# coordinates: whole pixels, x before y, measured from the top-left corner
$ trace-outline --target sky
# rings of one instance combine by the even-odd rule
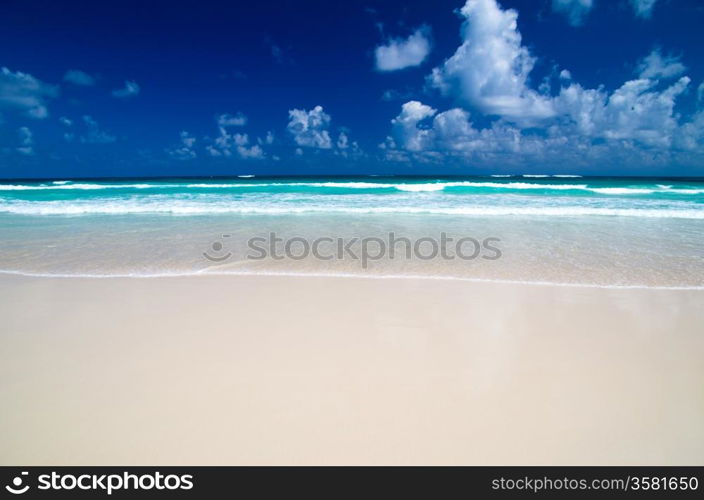
[[[60,2],[44,0],[6,0],[0,3],[0,178],[168,177],[226,175],[463,175],[509,173],[664,176],[704,176],[704,3],[699,0],[537,0],[331,1],[315,0],[243,2],[180,1]]]

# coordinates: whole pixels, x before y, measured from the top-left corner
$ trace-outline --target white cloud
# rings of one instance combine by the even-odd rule
[[[401,113],[395,118],[392,121],[395,137],[404,148],[410,151],[419,151],[427,149],[432,145],[434,133],[431,129],[419,129],[418,124],[424,120],[435,115],[437,111],[429,106],[425,105],[418,101],[410,101],[402,105]]]
[[[434,109],[417,101],[411,101],[403,105],[401,113],[392,121],[393,127],[392,134],[382,149],[397,149],[399,145],[405,150],[417,153],[423,152],[476,154],[520,152],[521,131],[517,128],[498,122],[490,128],[481,130],[474,127],[470,119],[470,113],[460,108],[455,108],[439,113]]]
[[[258,138],[258,143],[261,145],[265,145],[263,144],[269,145],[273,144],[275,139],[274,135],[272,131],[268,131],[265,137],[263,138]]]
[[[675,147],[686,151],[695,152],[700,159],[704,153],[704,110],[700,110],[694,115],[690,121],[684,124],[675,130],[673,142]]]
[[[520,123],[530,123],[554,116],[555,112],[549,99],[528,87],[528,77],[536,60],[521,43],[521,35],[517,28],[517,12],[511,9],[502,10],[494,0],[468,0],[460,12],[465,18],[462,28],[463,42],[452,57],[446,60],[442,66],[435,68],[429,78],[429,83],[445,94],[456,98],[488,115],[496,115]]]
[[[531,167],[562,169],[567,164],[574,169],[603,168],[608,165],[617,165],[621,168],[634,168],[641,172],[650,166],[671,167],[671,162],[701,157],[704,134],[704,111],[700,112],[692,121],[669,132],[676,149],[656,149],[640,147],[634,139],[610,139],[594,142],[593,137],[581,134],[574,128],[551,127],[542,132],[526,131],[500,120],[494,121],[490,127],[481,129],[474,126],[467,111],[456,107],[440,114],[419,102],[412,106],[425,112],[419,113],[402,112],[395,118],[392,133],[380,147],[385,158],[390,161],[431,163],[446,166],[454,162],[464,165],[470,164],[475,167],[494,168],[499,164],[504,168],[514,168],[529,171]],[[398,123],[404,123],[405,127],[398,127]]]
[[[377,46],[375,50],[376,69],[380,71],[393,71],[415,66],[419,66],[427,57],[431,50],[430,33],[430,27],[424,26],[419,28],[406,39],[402,39],[398,38],[389,40],[386,45]]]
[[[80,142],[87,144],[104,144],[111,143],[116,141],[116,137],[100,129],[98,122],[93,119],[90,115],[84,115],[82,118],[86,130],[80,137]]]
[[[179,160],[189,160],[195,158],[197,155],[194,147],[197,139],[186,131],[182,131],[180,134],[180,144],[176,147],[165,151],[173,158]]]
[[[63,80],[76,85],[83,86],[93,86],[95,83],[95,78],[92,76],[82,71],[78,70],[68,70],[65,74]]]
[[[567,16],[569,24],[573,26],[578,26],[582,25],[586,16],[593,7],[594,3],[593,0],[552,0],[552,7],[553,11],[561,13]]]
[[[670,147],[674,132],[678,126],[674,110],[676,98],[684,92],[690,82],[689,78],[685,76],[662,91],[656,90],[657,81],[646,79],[640,79],[628,81],[610,95],[602,89],[584,89],[576,83],[564,88],[555,100],[555,105],[565,119],[560,125],[564,133],[572,131],[582,136],[594,138],[635,140],[647,146]]]
[[[247,121],[247,117],[240,112],[234,115],[232,115],[227,113],[219,115],[217,119],[218,126],[222,127],[237,126],[242,126],[246,125]]]
[[[293,109],[289,111],[289,121],[287,128],[295,143],[298,147],[293,151],[295,155],[300,156],[304,154],[304,148],[330,150],[331,154],[347,158],[358,158],[364,154],[356,141],[350,141],[349,132],[346,128],[341,127],[336,140],[333,141],[329,130],[331,118],[319,105],[310,110]],[[273,143],[273,134],[271,139]]]
[[[549,80],[559,82],[559,90],[553,90],[546,77],[538,93],[529,86],[529,77],[534,59],[522,45],[514,11],[501,9],[495,0],[467,0],[461,12],[465,17],[462,44],[453,55],[429,77],[429,81],[446,95],[462,105],[442,112],[415,100],[406,102],[391,123],[391,133],[379,147],[386,160],[397,162],[424,162],[447,166],[452,162],[486,168],[513,167],[526,171],[536,165],[562,170],[567,164],[583,171],[610,166],[641,172],[651,167],[665,170],[676,165],[686,166],[699,165],[704,157],[704,108],[688,117],[675,111],[678,100],[687,90],[691,82],[689,76],[682,76],[686,69],[677,57],[665,56],[658,48],[639,61],[636,67],[637,78],[625,82],[612,92],[604,88],[588,89],[576,82],[568,70],[554,68]],[[472,122],[470,112],[485,115],[480,122],[489,124],[479,127]],[[697,93],[704,98],[704,82]]]
[[[701,82],[697,89],[697,101],[700,102],[704,101],[704,82]]]
[[[265,154],[260,144],[262,141],[257,140],[257,144],[250,144],[249,134],[241,133],[230,134],[224,126],[219,128],[219,135],[213,141],[213,143],[206,146],[206,150],[210,156],[217,157],[231,157],[236,156],[245,159],[261,159],[265,158]]]
[[[73,123],[73,121],[66,117],[63,116],[59,118],[60,123],[64,125],[64,126],[71,127]]]
[[[675,110],[676,100],[688,89],[690,78],[681,74],[687,69],[675,56],[664,56],[658,48],[642,59],[637,66],[638,78],[625,82],[611,93],[603,88],[588,89],[573,81],[571,73],[564,68],[558,74],[561,87],[555,96],[549,85],[542,85],[540,93],[529,87],[529,75],[535,60],[522,44],[515,11],[501,9],[495,0],[467,0],[461,12],[466,19],[462,26],[463,42],[454,55],[430,75],[430,82],[448,96],[463,104],[466,109],[455,108],[441,113],[418,101],[406,101],[397,117],[392,120],[392,135],[383,145],[383,149],[397,158],[404,151],[419,155],[446,153],[496,154],[509,151],[531,154],[561,151],[566,157],[587,149],[618,156],[635,149],[644,154],[648,150],[666,151],[672,148],[702,151],[704,119],[697,115],[684,123]],[[488,127],[479,130],[470,122],[468,109],[495,117]],[[680,77],[668,86],[664,81]],[[567,146],[579,149],[567,151]]]
[[[31,131],[28,127],[23,127],[18,128],[18,133],[20,142],[20,146],[16,148],[16,151],[24,155],[34,155],[33,144],[33,135]]]
[[[58,92],[56,87],[45,83],[28,74],[20,72],[13,72],[3,66],[0,70],[0,110],[6,109],[10,110],[14,110],[32,118],[42,119],[48,117],[48,110],[46,106],[46,100],[57,96]]]
[[[686,67],[680,62],[678,57],[672,56],[663,56],[659,48],[656,48],[647,56],[642,59],[639,63],[637,69],[640,78],[650,79],[665,78],[665,79],[678,76],[686,71]]]
[[[635,12],[636,16],[647,19],[651,17],[654,6],[657,0],[630,0],[631,5]]]
[[[552,101],[557,115],[542,128],[524,130],[501,119],[482,129],[475,127],[471,121],[469,112],[458,107],[439,113],[434,109],[418,101],[409,101],[402,106],[400,114],[392,120],[392,134],[381,146],[387,159],[398,161],[413,159],[424,161],[439,161],[444,157],[460,157],[477,163],[508,162],[528,164],[549,161],[559,165],[568,162],[584,165],[591,163],[620,161],[625,165],[629,162],[643,168],[657,159],[664,165],[679,155],[691,153],[704,154],[704,110],[700,111],[690,120],[683,124],[678,122],[679,117],[674,111],[676,100],[688,87],[690,80],[686,75],[660,91],[657,80],[641,79],[628,81],[612,93],[599,89],[585,89],[575,82],[564,88]]]
[[[292,134],[295,143],[299,146],[323,149],[328,149],[332,148],[332,141],[328,130],[331,119],[330,115],[324,112],[322,106],[318,105],[309,111],[298,109],[289,110],[289,122],[287,126],[288,131]]]
[[[553,101],[557,116],[543,128],[544,133],[531,136],[501,120],[496,121],[489,129],[477,130],[469,120],[469,112],[456,108],[440,113],[431,107],[416,101],[409,101],[402,106],[401,113],[391,121],[394,143],[409,151],[446,150],[478,150],[491,143],[490,151],[497,150],[497,144],[503,144],[500,149],[507,150],[507,145],[525,142],[528,136],[533,147],[541,141],[601,139],[611,141],[633,141],[648,147],[669,148],[677,139],[680,127],[674,110],[676,98],[686,90],[691,79],[685,76],[663,90],[656,90],[657,82],[646,79],[630,80],[610,94],[602,89],[585,89],[575,83],[563,88]]]
[[[113,90],[112,93],[113,96],[119,98],[127,98],[135,96],[139,94],[141,89],[139,85],[134,81],[125,81],[125,86],[122,88]]]
[[[242,158],[247,159],[260,159],[264,158],[264,153],[261,147],[257,144],[247,147],[243,145],[238,147],[238,153]]]

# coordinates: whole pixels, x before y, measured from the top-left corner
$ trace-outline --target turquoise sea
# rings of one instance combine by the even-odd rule
[[[373,177],[353,178],[259,178],[251,176],[211,179],[3,181],[0,185],[0,271],[9,273],[99,276],[143,276],[210,273],[270,273],[360,275],[378,277],[396,276],[537,282],[603,286],[704,287],[704,180],[698,179],[608,178],[525,175],[439,178]],[[455,237],[498,238],[502,254],[499,260],[397,259],[381,258],[363,267],[353,259],[247,259],[250,238],[273,234],[291,239],[386,237],[389,233],[413,239],[440,237],[441,232]],[[203,256],[216,250],[229,258],[214,263]]]

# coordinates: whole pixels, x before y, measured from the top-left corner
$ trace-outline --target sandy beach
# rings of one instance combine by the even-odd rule
[[[35,278],[4,275],[0,279],[0,459],[2,465],[137,464],[144,465],[219,464],[704,464],[704,307],[704,291],[547,286],[434,280],[250,276],[214,276],[171,278]]]

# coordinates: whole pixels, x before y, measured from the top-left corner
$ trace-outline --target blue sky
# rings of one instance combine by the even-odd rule
[[[597,175],[704,175],[704,32],[704,3],[694,0],[491,0],[393,2],[389,1],[173,2],[64,2],[12,0],[0,4],[0,176],[4,178],[117,176],[395,174],[575,173]]]

